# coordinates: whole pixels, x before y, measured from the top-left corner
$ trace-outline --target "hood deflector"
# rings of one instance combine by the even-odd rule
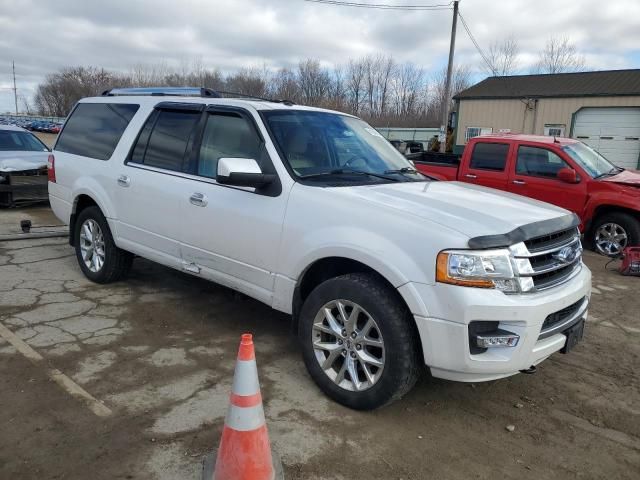
[[[576,227],[581,223],[576,214],[572,214],[524,225],[504,234],[481,236],[471,238],[468,242],[470,248],[482,249],[489,248],[507,247],[523,241]]]

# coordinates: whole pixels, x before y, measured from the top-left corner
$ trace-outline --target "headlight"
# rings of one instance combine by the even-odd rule
[[[486,251],[443,251],[438,254],[436,278],[438,282],[464,286],[483,288],[494,288],[508,293],[519,292],[518,283],[515,278],[511,262],[511,257],[508,250],[488,250]]]

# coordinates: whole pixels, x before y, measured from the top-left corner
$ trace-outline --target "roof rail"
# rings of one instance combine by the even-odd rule
[[[113,88],[102,92],[102,96],[189,96],[208,97],[219,98],[222,96],[219,93],[211,89],[202,87],[138,87],[136,88]]]
[[[219,90],[216,92],[222,96],[227,96],[227,98],[244,98],[257,100],[270,102],[277,103],[281,103],[288,106],[295,105],[295,103],[289,100],[283,99],[272,99],[254,95]]]

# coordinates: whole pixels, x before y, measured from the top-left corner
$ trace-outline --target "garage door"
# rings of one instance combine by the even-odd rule
[[[591,146],[598,151],[613,163],[621,167],[637,169],[639,165],[640,151],[640,108],[621,108],[586,108],[579,111],[575,120],[573,137],[578,139]]]

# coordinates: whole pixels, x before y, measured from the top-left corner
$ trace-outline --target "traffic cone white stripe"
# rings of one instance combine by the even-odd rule
[[[226,426],[237,431],[252,431],[258,429],[266,424],[263,409],[261,404],[251,407],[239,407],[231,404],[228,410],[226,420]]]
[[[257,368],[255,360],[247,360],[249,361],[238,360],[236,363],[232,391],[234,394],[244,396],[254,395],[260,391]]]

